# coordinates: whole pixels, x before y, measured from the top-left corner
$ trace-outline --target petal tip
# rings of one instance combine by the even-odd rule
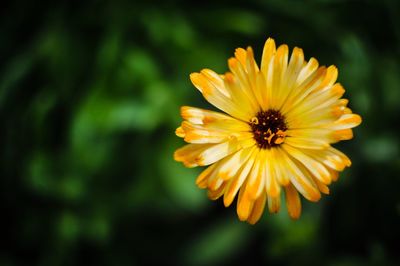
[[[175,131],[176,136],[183,138],[185,137],[185,131],[181,128],[183,127],[178,127]]]

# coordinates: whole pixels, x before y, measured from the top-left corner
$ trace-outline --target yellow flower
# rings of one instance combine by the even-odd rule
[[[191,81],[209,103],[220,109],[223,113],[185,106],[181,108],[181,114],[184,120],[175,133],[189,144],[177,150],[174,155],[175,160],[182,162],[186,167],[208,166],[197,178],[196,183],[200,188],[207,189],[209,198],[215,200],[223,196],[224,205],[229,207],[238,193],[237,212],[240,220],[255,224],[260,218],[266,204],[271,213],[279,212],[281,205],[281,193],[284,193],[289,216],[295,219],[301,215],[301,205],[299,193],[310,201],[317,202],[321,197],[321,193],[329,194],[328,184],[338,179],[338,172],[351,165],[350,159],[344,154],[330,145],[339,141],[351,139],[353,135],[352,129],[361,123],[361,117],[353,113],[347,106],[349,100],[341,98],[345,91],[341,84],[336,83],[338,72],[335,66],[320,66],[314,57],[307,62],[304,58],[302,49],[295,47],[290,57],[287,44],[276,48],[274,40],[270,38],[265,42],[260,69],[255,61],[251,47],[246,50],[241,48],[236,49],[234,58],[228,60],[230,72],[220,75],[208,69],[190,75]]]

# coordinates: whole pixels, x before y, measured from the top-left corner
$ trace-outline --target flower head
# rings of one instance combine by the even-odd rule
[[[236,48],[235,57],[228,59],[230,72],[220,75],[208,69],[190,75],[191,82],[203,95],[206,100],[224,113],[185,106],[181,108],[181,114],[184,120],[175,133],[189,144],[179,149],[174,154],[175,160],[182,162],[186,167],[208,166],[197,178],[196,183],[200,188],[208,189],[209,198],[215,200],[222,197],[225,206],[231,205],[237,195],[237,213],[240,220],[254,224],[259,220],[266,205],[271,213],[279,212],[281,205],[281,194],[284,194],[288,212],[291,218],[298,218],[301,213],[301,205],[299,193],[308,200],[315,202],[321,198],[321,193],[329,195],[329,185],[338,179],[338,172],[351,165],[350,159],[344,154],[330,145],[339,141],[351,139],[353,135],[352,129],[361,123],[361,117],[353,113],[347,106],[349,100],[341,98],[346,90],[336,81],[338,74],[336,66],[320,66],[315,58],[305,61],[302,49],[295,47],[289,57],[288,45],[282,45],[276,48],[274,40],[270,38],[265,43],[260,68],[255,61],[252,49]]]

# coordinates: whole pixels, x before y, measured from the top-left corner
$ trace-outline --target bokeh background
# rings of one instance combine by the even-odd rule
[[[161,3],[150,1],[15,1],[2,4],[0,32],[0,119],[1,167],[0,171],[1,239],[0,265],[222,265],[240,264],[299,265],[399,265],[400,213],[400,3],[396,0],[370,1],[319,0],[310,1],[245,1],[197,2],[168,0]],[[173,134],[180,122],[179,107],[185,105],[211,108],[187,79],[190,73],[206,67],[221,73],[227,71],[226,61],[237,47],[252,46],[259,61],[264,42],[270,35],[279,43],[302,47],[307,58],[315,56],[322,65],[335,64],[339,69],[339,80],[345,87],[351,108],[363,117],[363,124],[355,130],[354,140],[336,145],[352,158],[353,166],[345,171],[338,182],[331,186],[331,195],[325,197],[317,204],[303,201],[303,215],[299,221],[289,220],[285,208],[277,215],[265,214],[259,223],[253,226],[238,221],[234,207],[225,209],[221,201],[213,202],[208,200],[205,192],[196,188],[194,181],[201,169],[187,169],[173,161],[172,153],[184,143]]]

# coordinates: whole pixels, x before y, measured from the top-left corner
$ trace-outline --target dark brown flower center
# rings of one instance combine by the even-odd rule
[[[270,110],[258,112],[255,117],[253,117],[249,123],[252,129],[253,134],[258,146],[263,149],[269,149],[272,147],[277,146],[284,142],[286,134],[285,132],[287,129],[284,116],[277,110],[270,109]]]

